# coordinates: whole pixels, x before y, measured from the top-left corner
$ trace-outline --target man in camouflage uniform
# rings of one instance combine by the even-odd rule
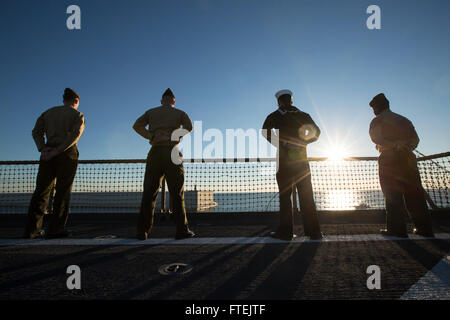
[[[406,209],[415,225],[414,233],[433,238],[432,221],[427,206],[425,192],[422,186],[416,158],[413,151],[418,145],[419,138],[411,121],[404,117],[391,111],[388,100],[382,92],[372,99],[369,104],[373,110],[376,117],[371,121],[369,133],[372,141],[376,144],[376,149],[381,153],[378,160],[379,166],[379,177],[386,204],[386,219],[387,229],[382,229],[381,234],[400,237],[407,237],[407,230],[404,215]]]
[[[68,230],[64,229],[68,218],[71,192],[72,186],[77,169],[79,153],[77,147],[77,143],[83,133],[85,126],[84,115],[78,109],[80,98],[78,94],[70,88],[66,88],[63,97],[63,105],[51,108],[44,112],[37,120],[32,133],[37,148],[41,154],[35,190],[30,203],[27,222],[23,238],[34,238],[45,235],[42,229],[43,219],[51,192],[54,186],[56,190],[53,203],[53,212],[50,223],[45,233],[46,238],[68,237],[72,233]]]
[[[190,238],[196,236],[193,232],[189,230],[184,201],[184,169],[180,159],[181,155],[177,147],[182,136],[192,131],[193,127],[189,116],[182,110],[175,108],[175,96],[171,90],[167,89],[163,94],[160,106],[149,110],[136,120],[133,129],[140,135],[149,141],[152,146],[148,154],[144,182],[144,187],[140,212],[138,217],[137,228],[137,238],[141,240],[146,240],[150,233],[153,224],[154,214],[157,196],[164,176],[167,181],[176,224],[176,230],[175,239],[179,239]]]

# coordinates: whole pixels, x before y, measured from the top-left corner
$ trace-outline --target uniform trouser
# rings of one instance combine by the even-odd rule
[[[75,177],[78,163],[78,151],[76,145],[48,161],[40,161],[36,183],[36,188],[32,196],[29,207],[27,222],[25,229],[25,234],[28,235],[38,232],[42,227],[43,219],[47,206],[50,195],[54,186],[56,191],[53,202],[53,213],[49,224],[47,228],[46,233],[50,235],[55,234],[62,230],[65,226],[68,218],[72,185]]]
[[[141,208],[138,218],[137,225],[137,231],[138,235],[143,235],[148,236],[153,225],[154,215],[157,197],[164,176],[167,182],[177,229],[177,233],[183,233],[188,230],[188,226],[184,201],[184,169],[182,164],[177,165],[172,162],[171,153],[173,147],[167,146],[153,146],[148,154],[144,182],[144,189],[142,197]]]
[[[403,235],[407,233],[405,218],[405,208],[419,232],[428,234],[432,233],[432,223],[431,216],[428,210],[426,200],[423,189],[415,155],[411,152],[406,152],[386,153],[382,153],[379,158],[379,174],[380,184],[385,198],[386,208],[386,222],[388,231],[398,234]]]
[[[289,235],[293,235],[293,218],[292,203],[291,199],[293,187],[297,190],[299,195],[300,209],[303,219],[305,236],[314,236],[320,234],[320,227],[313,195],[309,163],[305,160],[287,161],[280,160],[278,171],[276,175],[277,181],[279,188],[280,212],[280,224],[277,233]]]

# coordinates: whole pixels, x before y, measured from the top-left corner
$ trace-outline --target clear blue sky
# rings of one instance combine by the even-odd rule
[[[294,104],[311,115],[323,131],[320,141],[311,146],[309,156],[323,156],[331,143],[344,144],[352,156],[377,156],[367,131],[373,115],[368,103],[374,95],[383,91],[390,100],[393,111],[403,114],[413,122],[421,139],[419,150],[426,154],[449,151],[450,49],[450,1],[379,1],[373,0],[323,1],[281,0],[99,1],[30,0],[30,1],[0,1],[0,151],[0,160],[20,160],[37,159],[39,155],[32,140],[31,131],[38,116],[49,107],[61,104],[64,87],[72,87],[81,94],[80,109],[86,116],[86,129],[79,143],[80,159],[144,158],[149,150],[149,144],[131,129],[135,119],[148,109],[159,105],[161,94],[168,86],[175,92],[178,107],[186,111],[193,121],[203,120],[203,129],[259,129],[267,115],[277,108],[274,94],[277,90],[287,88],[294,92]],[[81,30],[70,31],[66,27],[66,7],[75,3],[81,7]],[[381,7],[381,30],[368,30],[366,26],[366,7],[375,3]]]

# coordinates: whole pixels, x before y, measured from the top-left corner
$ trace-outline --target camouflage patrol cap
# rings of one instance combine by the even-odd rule
[[[163,94],[162,97],[167,96],[175,98],[174,94],[173,93],[169,87]]]
[[[381,93],[377,95],[370,101],[369,105],[372,107],[375,105],[388,106],[389,106],[389,100],[385,97],[384,93]]]
[[[80,99],[80,98],[79,94],[70,88],[65,88],[63,96],[63,100],[66,101],[75,100],[76,98]]]

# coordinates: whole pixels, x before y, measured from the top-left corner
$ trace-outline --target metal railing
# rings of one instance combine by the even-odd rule
[[[275,178],[276,158],[245,158],[243,159],[184,159],[185,175],[185,199],[187,210],[193,212],[250,212],[279,211],[278,190]],[[139,211],[146,159],[118,159],[116,160],[80,160],[72,191],[71,212],[135,212]],[[379,185],[377,157],[352,157],[337,161],[330,161],[326,158],[310,158],[311,176],[316,204],[319,210],[353,210],[380,209],[384,208],[384,199]],[[39,161],[0,161],[0,213],[25,213],[34,190]],[[423,186],[433,204],[439,208],[449,208],[450,160],[450,152],[428,156],[422,156],[417,159]],[[163,183],[157,205],[158,210],[168,210],[167,192]],[[294,206],[299,204],[296,199]]]

